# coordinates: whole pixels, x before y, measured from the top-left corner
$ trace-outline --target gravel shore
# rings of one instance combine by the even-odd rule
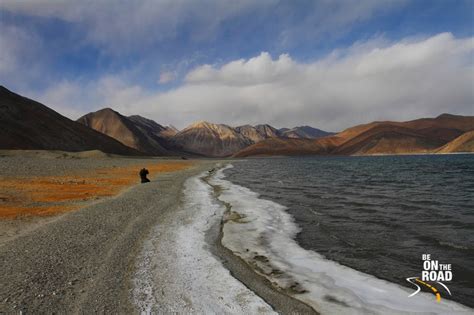
[[[10,224],[28,227],[27,229],[17,228],[20,233],[0,244],[0,264],[2,268],[0,279],[0,313],[22,312],[27,313],[95,313],[100,312],[130,314],[136,312],[130,300],[131,284],[130,278],[133,273],[135,258],[151,228],[156,225],[164,213],[173,211],[179,203],[183,183],[187,178],[200,172],[212,163],[203,161],[186,170],[162,174],[156,179],[145,185],[135,185],[116,197],[106,199],[78,210],[50,219],[32,219],[3,222],[2,227]],[[68,169],[79,167],[95,167],[99,164],[108,165],[112,162],[117,163],[137,163],[130,159],[110,159],[59,160],[55,160],[51,163],[44,159],[36,159],[4,157],[0,162],[0,168],[6,172],[17,172],[22,169],[47,173],[50,167],[61,170],[61,163]]]

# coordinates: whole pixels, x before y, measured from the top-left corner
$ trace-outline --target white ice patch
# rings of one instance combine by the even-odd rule
[[[412,291],[401,286],[352,269],[326,259],[315,252],[306,250],[299,246],[294,239],[299,230],[292,217],[286,211],[285,207],[272,201],[260,199],[258,194],[246,188],[226,181],[222,168],[209,183],[224,188],[219,199],[231,205],[231,211],[240,214],[231,216],[224,226],[223,245],[255,267],[268,278],[282,288],[291,288],[297,291],[307,290],[305,293],[293,294],[293,296],[310,305],[323,314],[395,314],[418,313],[446,314],[473,313],[472,309],[444,299],[438,304],[432,294],[422,293],[410,298],[408,296]]]
[[[187,180],[185,184],[185,195],[184,206],[178,211],[167,216],[162,224],[156,226],[150,239],[146,241],[142,252],[138,260],[134,284],[133,298],[141,314],[160,313],[174,313],[187,314],[191,313],[206,314],[267,314],[274,313],[271,307],[259,297],[230,275],[229,271],[210,253],[205,238],[205,234],[213,225],[221,220],[225,207],[216,202],[212,197],[211,187],[201,180],[202,175]]]

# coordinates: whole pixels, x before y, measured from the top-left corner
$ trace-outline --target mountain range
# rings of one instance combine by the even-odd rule
[[[192,124],[180,131],[170,127],[165,127],[151,120],[136,115],[127,117],[109,108],[105,108],[81,117],[76,121],[105,134],[119,141],[124,144],[140,151],[155,155],[175,155],[180,153],[211,157],[226,157],[231,156],[243,149],[266,139],[279,138],[301,138],[314,139],[333,134],[307,126],[291,128],[277,129],[267,124],[253,126],[249,125],[234,127],[223,124],[217,124],[201,121]]]
[[[355,126],[338,133],[332,133],[308,126],[278,129],[266,124],[253,126],[245,125],[234,127],[202,121],[194,123],[180,131],[171,126],[164,126],[150,119],[136,115],[125,116],[109,108],[86,114],[76,121],[70,120],[42,104],[14,93],[0,86],[0,149],[38,149],[72,151],[99,150],[108,153],[127,155],[138,155],[169,156],[184,155],[214,157],[239,157],[285,155],[364,155],[432,153],[474,152],[474,116],[464,116],[443,114],[435,118],[425,118],[403,122],[379,121]]]
[[[474,136],[472,130],[474,130],[474,116],[464,116],[443,114],[435,118],[426,118],[403,122],[394,122],[390,121],[376,122],[355,126],[334,135],[312,140],[308,139],[294,139],[283,141],[279,139],[268,139],[248,147],[236,153],[235,157],[278,155],[365,155],[392,154],[437,153],[466,152],[473,152]]]

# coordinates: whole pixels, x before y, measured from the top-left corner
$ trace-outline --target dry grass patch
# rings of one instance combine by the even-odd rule
[[[144,166],[151,172],[149,177],[153,180],[161,173],[179,171],[191,166],[191,162],[148,162],[121,167],[113,167],[93,169],[85,171],[76,172],[63,176],[19,177],[8,177],[0,179],[0,218],[13,218],[21,216],[42,215],[51,215],[61,213],[79,208],[85,203],[105,197],[113,196],[119,193],[124,189],[140,182],[138,172]]]

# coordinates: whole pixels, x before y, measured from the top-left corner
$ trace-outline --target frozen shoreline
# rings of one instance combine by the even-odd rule
[[[215,224],[219,224],[225,208],[210,198],[211,188],[201,180],[203,174],[189,178],[185,183],[185,187],[182,206],[176,211],[165,216],[153,230],[150,238],[146,241],[142,251],[138,258],[138,264],[134,280],[133,300],[141,313],[195,313],[218,314],[274,314],[273,308],[231,275],[231,274],[211,252],[206,240],[206,234]]]
[[[259,273],[267,278],[280,288],[324,314],[395,314],[417,312],[461,314],[471,313],[472,309],[445,299],[440,303],[436,303],[432,295],[423,293],[408,299],[411,290],[357,271],[328,260],[315,252],[305,250],[298,245],[294,238],[299,229],[283,206],[268,200],[259,199],[259,195],[246,188],[232,183],[224,179],[223,169],[209,181],[213,185],[219,186],[222,190],[219,199],[232,207],[223,229],[224,234],[222,243],[236,255],[242,258]]]

